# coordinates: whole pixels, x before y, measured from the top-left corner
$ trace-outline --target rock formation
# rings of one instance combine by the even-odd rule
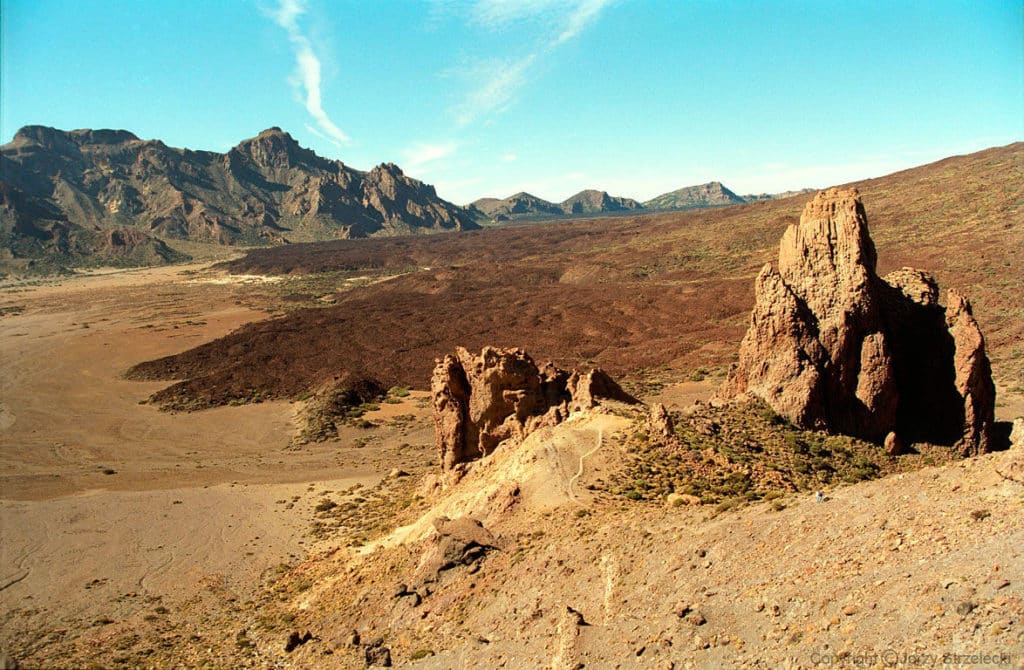
[[[966,299],[951,290],[945,310],[938,302],[938,285],[928,273],[904,267],[882,279],[876,273],[876,252],[868,231],[867,218],[856,190],[831,189],[817,194],[804,210],[799,225],[790,225],[780,244],[778,270],[766,264],[755,282],[756,299],[748,332],[742,341],[738,363],[731,371],[721,395],[728,398],[750,393],[762,397],[779,413],[799,426],[836,431],[879,442],[893,432],[893,440],[925,440],[942,444],[957,444],[965,455],[989,451],[994,414],[994,386],[981,332]]]
[[[671,437],[674,433],[674,424],[671,415],[669,415],[664,405],[660,403],[656,403],[651,406],[648,421],[648,429],[651,435],[657,438],[666,438]]]
[[[527,353],[520,349],[500,349],[486,346],[478,357],[461,347],[455,353],[437,361],[431,383],[433,400],[436,442],[442,470],[491,454],[499,443],[510,438],[521,439],[538,428],[559,423],[573,412],[591,408],[602,398],[631,403],[637,402],[605,373],[597,368],[586,374],[564,371],[550,364],[539,368]]]

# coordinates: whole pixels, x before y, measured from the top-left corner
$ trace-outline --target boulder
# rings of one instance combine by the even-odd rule
[[[464,516],[453,520],[443,516],[434,520],[433,524],[436,532],[420,559],[416,574],[418,583],[423,584],[437,580],[441,572],[460,566],[474,566],[487,552],[497,548],[497,543],[494,537],[478,520]]]
[[[610,376],[598,369],[585,374],[564,371],[550,364],[539,368],[523,349],[502,349],[486,346],[478,357],[460,346],[455,353],[437,361],[431,382],[435,427],[435,438],[442,470],[451,471],[458,465],[491,454],[500,442],[511,439],[520,440],[538,428],[557,424],[574,412],[593,408],[602,398],[631,403],[638,402],[622,390]]]
[[[898,456],[907,453],[906,446],[902,439],[894,432],[890,432],[886,437],[884,443],[884,447],[888,455],[893,456]]]
[[[895,432],[905,439],[956,445],[964,455],[990,451],[995,393],[982,335],[966,299],[951,290],[946,309],[939,304],[937,282],[924,271],[904,267],[882,279],[876,273],[877,254],[868,230],[867,218],[856,189],[832,189],[818,193],[805,208],[799,223],[786,229],[780,245],[778,269],[766,264],[755,282],[755,302],[748,330],[740,346],[739,358],[719,394],[727,399],[750,394],[764,398],[774,410],[798,426],[848,434],[878,442]]]

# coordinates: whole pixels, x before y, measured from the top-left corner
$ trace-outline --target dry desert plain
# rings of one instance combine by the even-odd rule
[[[115,621],[137,612],[160,615],[215,586],[223,597],[249,599],[264,575],[302,557],[313,542],[310,535],[315,491],[373,485],[396,466],[421,470],[432,450],[432,431],[428,423],[404,436],[402,442],[416,443],[399,455],[386,454],[399,430],[381,429],[373,447],[362,449],[332,443],[291,450],[293,404],[285,401],[221,408],[185,416],[166,413],[141,402],[162,385],[123,380],[123,372],[134,363],[175,352],[222,335],[265,314],[246,305],[263,295],[259,285],[201,272],[201,265],[93,274],[5,291],[0,329],[4,391],[0,411],[2,481],[0,579],[5,649],[34,649],[108,620]],[[400,405],[385,405],[378,414],[385,420],[399,409],[421,417],[425,412],[416,393]]]

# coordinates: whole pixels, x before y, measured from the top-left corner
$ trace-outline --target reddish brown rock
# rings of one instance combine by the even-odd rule
[[[583,375],[574,370],[568,379],[566,387],[570,397],[570,401],[568,405],[570,412],[583,411],[594,407],[599,404],[600,399],[607,399],[630,403],[636,403],[635,399],[624,391],[607,373],[599,369],[595,369]]]
[[[664,405],[660,403],[655,403],[651,408],[648,420],[648,428],[652,436],[664,438],[671,437],[674,433],[674,424],[671,416],[667,411]]]
[[[490,454],[498,444],[509,439],[521,439],[538,428],[559,423],[571,413],[591,408],[604,398],[631,403],[637,402],[622,390],[617,383],[600,369],[587,373],[567,372],[549,364],[540,369],[524,350],[487,347],[477,356],[460,347],[456,353],[438,361],[433,374],[431,386],[434,408],[435,436],[442,470],[450,470],[459,464]]]
[[[981,333],[966,301],[951,291],[948,310],[939,305],[937,283],[928,273],[904,267],[881,280],[876,273],[876,252],[869,234],[865,212],[855,189],[833,189],[819,193],[806,207],[798,225],[791,225],[782,237],[777,271],[768,264],[754,283],[756,299],[749,328],[741,344],[738,364],[732,369],[720,395],[729,398],[749,393],[764,398],[773,409],[797,425],[849,434],[879,442],[893,430],[908,438],[958,445],[965,454],[989,451],[995,393]]]
[[[1024,417],[1016,417],[1012,423],[1009,439],[1009,448],[1016,450],[1024,450]]]
[[[905,444],[901,438],[894,432],[890,432],[886,437],[884,443],[884,447],[887,453],[891,456],[898,456],[907,453]]]
[[[946,323],[953,340],[955,351],[953,360],[955,373],[955,388],[964,401],[963,426],[958,445],[965,455],[974,455],[990,451],[994,418],[995,388],[991,375],[991,366],[985,351],[984,338],[972,312],[969,301],[954,290],[949,290],[947,300]]]
[[[799,425],[825,428],[821,410],[824,400],[821,396],[823,389],[821,377],[828,355],[815,336],[811,323],[812,316],[772,265],[766,265],[757,277],[755,285],[756,302],[751,317],[751,324],[741,344],[738,366],[732,369],[723,390],[726,398],[749,393],[762,397],[778,412]]]

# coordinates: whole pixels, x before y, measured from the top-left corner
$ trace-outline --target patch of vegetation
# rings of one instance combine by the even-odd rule
[[[852,483],[951,460],[956,457],[950,448],[916,445],[918,453],[892,458],[879,446],[851,437],[804,430],[795,427],[761,401],[720,407],[702,406],[686,419],[676,417],[674,435],[669,439],[652,441],[642,420],[638,420],[626,444],[628,457],[626,466],[613,476],[609,490],[630,500],[661,503],[671,493],[697,496],[704,505],[715,505],[718,512],[755,501],[773,501],[772,509],[779,511],[786,506],[777,499],[791,492],[821,490],[841,483]]]
[[[692,382],[700,382],[704,380],[710,373],[708,369],[704,367],[700,367],[688,373],[687,379]]]
[[[360,546],[410,521],[423,513],[427,503],[414,492],[420,481],[418,477],[386,478],[370,489],[357,484],[341,492],[337,502],[325,500],[316,505],[317,519],[313,522],[312,535],[320,539],[331,538],[346,542],[351,546]]]

